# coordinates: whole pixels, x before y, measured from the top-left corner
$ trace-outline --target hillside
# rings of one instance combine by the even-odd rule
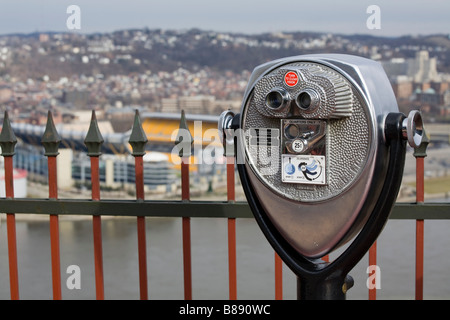
[[[391,38],[362,35],[345,35],[301,32],[251,35],[245,34],[223,33],[195,29],[187,30],[158,30],[142,29],[138,30],[123,30],[110,33],[95,34],[59,33],[19,35],[0,35],[0,47],[6,47],[7,51],[3,57],[3,68],[0,67],[0,75],[10,74],[20,78],[37,78],[47,75],[52,79],[77,74],[91,75],[100,74],[104,75],[167,71],[171,72],[179,68],[194,71],[205,68],[220,72],[230,71],[238,74],[244,70],[252,70],[255,66],[270,60],[287,56],[311,53],[343,53],[385,59],[396,57],[412,58],[417,50],[428,50],[431,56],[437,56],[439,63],[438,68],[440,72],[450,72],[450,38],[446,35],[436,35],[415,37],[409,36]]]

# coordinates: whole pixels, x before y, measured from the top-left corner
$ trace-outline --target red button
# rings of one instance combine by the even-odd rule
[[[297,73],[291,71],[287,73],[286,74],[284,80],[286,85],[290,87],[297,85],[298,81],[298,77]]]

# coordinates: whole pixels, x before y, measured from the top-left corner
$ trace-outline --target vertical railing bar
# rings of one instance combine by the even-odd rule
[[[415,278],[415,300],[423,300],[423,287],[424,265],[424,219],[416,219],[416,245]],[[427,156],[426,151],[429,141],[424,129],[423,132],[422,143],[415,149],[413,154],[416,159],[416,203],[420,204],[424,203],[424,158]]]
[[[193,139],[188,127],[184,110],[182,110],[181,113],[179,130],[175,142],[175,144],[178,150],[178,154],[181,160],[181,195],[182,201],[190,201],[190,192],[189,169],[190,158],[192,154],[192,150]],[[184,294],[185,300],[192,300],[192,280],[191,257],[191,246],[190,217],[182,217],[182,232],[183,254],[184,290]]]
[[[55,200],[58,198],[57,179],[57,163],[58,147],[61,140],[55,128],[51,112],[48,111],[47,125],[42,138],[42,143],[45,149],[45,156],[47,156],[48,168],[49,199]],[[53,299],[56,300],[62,300],[61,290],[60,254],[59,229],[59,219],[57,214],[50,214],[50,235],[51,257],[52,277]]]
[[[236,218],[228,218],[228,254],[229,276],[229,300],[237,300],[237,279],[236,256]],[[227,198],[228,202],[235,202],[235,169],[234,156],[226,156],[227,184]]]
[[[7,111],[5,111],[2,129],[0,136],[0,142],[3,158],[4,156],[5,184],[5,196],[10,199],[14,198],[13,157],[15,153],[14,150],[17,139],[12,129]],[[17,252],[16,231],[15,214],[13,213],[6,213],[7,227],[8,254],[9,262],[10,290],[10,295],[12,300],[19,300],[19,294],[18,265]]]
[[[275,260],[275,300],[282,300],[283,298],[282,274],[282,270],[283,262],[280,256],[275,252],[274,258]]]
[[[53,300],[59,300],[62,298],[61,291],[61,283],[60,260],[60,253],[59,230],[59,220],[58,215],[52,214],[50,216],[50,232],[51,254],[52,275],[53,295]],[[49,199],[57,199],[57,178],[56,157],[48,156],[49,194]]]
[[[96,201],[100,201],[100,188],[99,165],[99,157],[101,154],[101,146],[103,142],[103,139],[99,130],[94,110],[92,113],[91,123],[88,132],[84,141],[88,149],[87,155],[90,157],[91,171],[91,190],[92,200]],[[104,288],[103,265],[102,242],[101,219],[101,215],[93,215],[93,234],[94,256],[95,277],[96,291],[96,300],[104,300]]]
[[[376,266],[377,262],[377,242],[375,241],[372,245],[369,250],[369,266]],[[377,290],[376,286],[372,285],[373,286],[369,286],[369,300],[376,300],[376,290]],[[377,282],[376,277],[378,276],[375,271],[374,271],[375,272],[373,275],[369,275],[371,280],[375,283]],[[375,268],[371,268],[371,270],[375,270],[377,270]]]
[[[183,250],[184,277],[184,292],[185,300],[192,300],[192,286],[191,253],[191,246],[190,217],[182,217],[182,228]],[[190,201],[189,173],[189,158],[185,157],[182,157],[181,170],[181,176],[182,198],[183,201]]]
[[[140,296],[140,300],[147,300],[148,298],[147,272],[146,241],[146,225],[144,216],[138,216],[137,219],[138,248],[139,270]],[[143,156],[136,156],[135,159],[136,190],[136,198],[139,200],[144,200],[144,192],[143,169]]]
[[[423,286],[424,246],[424,219],[416,219],[416,246],[415,269],[415,300],[423,300]],[[424,203],[424,157],[416,157],[416,203]]]
[[[416,222],[416,259],[415,282],[415,300],[423,300],[423,284],[424,262],[424,220],[418,219]]]
[[[15,213],[7,213],[7,229],[8,249],[9,259],[10,281],[10,294],[12,300],[18,300],[19,298],[18,264],[17,253],[16,232]],[[6,198],[14,198],[13,175],[13,161],[12,156],[4,157],[5,175],[5,192]]]
[[[136,199],[139,201],[144,201],[145,196],[144,189],[144,170],[143,157],[145,154],[145,145],[148,141],[145,132],[143,131],[139,116],[138,110],[136,110],[132,133],[131,131],[129,142],[132,146],[133,150],[132,154],[135,159],[135,173]],[[144,216],[138,216],[137,219],[138,254],[140,299],[143,300],[148,300],[148,288],[147,265],[146,233],[146,222]]]
[[[139,275],[140,297],[141,300],[148,300],[147,269],[146,246],[146,230],[145,217],[141,216],[142,217],[137,217],[137,222],[138,244],[138,248],[139,270]]]
[[[97,300],[104,300],[104,289],[103,268],[102,239],[101,216],[93,216],[93,233],[94,251],[95,267],[96,289],[96,296]],[[91,166],[92,200],[96,201],[100,201],[99,182],[99,157],[91,157]]]

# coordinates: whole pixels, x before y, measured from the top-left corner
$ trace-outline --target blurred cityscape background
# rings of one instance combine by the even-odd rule
[[[446,198],[450,190],[449,168],[450,108],[450,35],[445,34],[418,36],[385,37],[306,32],[284,32],[252,34],[217,32],[197,29],[169,30],[141,28],[90,34],[55,32],[0,35],[0,110],[9,113],[18,142],[14,162],[19,185],[16,189],[16,197],[46,197],[47,165],[40,142],[50,109],[62,140],[58,162],[58,185],[63,195],[89,197],[90,167],[83,141],[89,126],[92,110],[96,111],[100,129],[105,141],[100,163],[103,198],[134,197],[134,162],[128,140],[135,112],[139,110],[143,126],[149,140],[145,159],[145,184],[149,199],[179,198],[179,171],[171,155],[174,145],[174,132],[178,129],[181,110],[185,110],[194,141],[194,164],[192,170],[192,193],[194,198],[220,198],[226,194],[225,168],[221,154],[214,154],[216,161],[205,161],[203,150],[207,145],[219,141],[204,132],[217,128],[217,118],[223,110],[239,111],[247,81],[254,67],[267,61],[288,56],[313,53],[340,53],[358,55],[379,61],[383,66],[391,82],[400,110],[406,114],[413,109],[420,109],[425,119],[426,129],[432,143],[428,150],[426,191],[430,197]],[[414,198],[414,162],[410,155],[405,171],[405,176],[400,198]],[[194,121],[201,121],[201,126],[194,126]],[[238,190],[238,200],[244,198]]]
[[[264,62],[289,56],[318,53],[338,53],[358,55],[379,61],[385,69],[394,90],[400,110],[406,114],[412,109],[422,110],[430,143],[425,161],[425,201],[450,201],[450,40],[448,16],[450,2],[415,0],[399,1],[377,0],[375,4],[371,1],[292,1],[232,0],[217,2],[202,0],[131,1],[81,0],[74,2],[55,0],[19,2],[15,0],[2,0],[0,7],[0,127],[7,109],[18,141],[15,157],[15,197],[47,198],[47,162],[41,142],[49,109],[62,139],[58,159],[58,198],[90,198],[90,162],[83,142],[94,109],[104,141],[100,163],[101,199],[135,199],[134,161],[127,141],[135,110],[139,110],[143,126],[149,140],[144,164],[146,200],[180,199],[180,175],[173,149],[181,111],[185,110],[194,142],[191,170],[191,200],[227,200],[225,168],[220,151],[213,154],[214,162],[203,149],[211,144],[217,147],[217,118],[223,110],[239,111],[249,76],[254,68]],[[228,297],[227,221],[220,219],[192,219],[193,290],[195,299],[223,299]],[[155,299],[183,299],[181,218],[157,217],[147,224],[150,298]],[[379,299],[414,298],[415,221],[390,220],[378,241],[378,260],[382,270],[382,289],[376,294]],[[138,289],[135,219],[105,217],[102,223],[104,242],[105,292],[108,299],[138,299]],[[17,222],[18,258],[22,299],[52,298],[48,215],[24,215]],[[253,219],[241,219],[236,223],[238,299],[273,299],[273,251]],[[91,220],[80,217],[62,216],[60,222],[62,268],[75,264],[82,269],[82,290],[70,290],[63,285],[63,297],[71,299],[95,299],[95,283]],[[442,275],[448,272],[450,262],[443,258],[442,249],[450,246],[448,221],[428,219],[425,224],[425,298],[450,299],[449,284]],[[0,214],[0,278],[0,299],[10,299],[5,214]],[[399,201],[415,201],[415,160],[409,148]],[[351,272],[356,284],[349,292],[348,299],[367,299],[367,260],[363,259]],[[296,299],[296,277],[284,266],[284,299]],[[0,197],[4,197],[3,169],[0,155]],[[236,174],[236,200],[245,200]],[[82,10],[75,22],[76,12],[68,9],[74,6]],[[378,6],[379,14],[367,9]],[[78,21],[80,28],[71,29]]]

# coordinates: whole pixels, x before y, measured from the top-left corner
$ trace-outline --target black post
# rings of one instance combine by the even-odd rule
[[[346,300],[346,292],[353,286],[354,282],[352,277],[348,275],[346,276],[334,273],[325,279],[315,277],[299,276],[297,278],[297,300]]]

